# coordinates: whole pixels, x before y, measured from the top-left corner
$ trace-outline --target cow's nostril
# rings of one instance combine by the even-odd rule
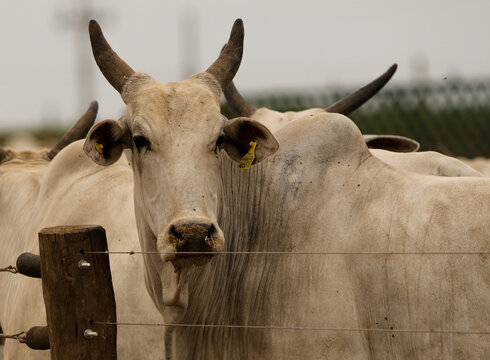
[[[182,234],[178,232],[178,231],[174,225],[172,225],[169,230],[169,238],[170,242],[175,246],[173,247],[181,247],[186,244],[184,243],[186,242]]]
[[[177,238],[181,238],[181,234],[178,233],[174,225],[172,225],[169,230],[169,235],[171,235]]]

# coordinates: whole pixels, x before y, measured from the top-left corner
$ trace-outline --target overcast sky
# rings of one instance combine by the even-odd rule
[[[222,0],[179,1],[147,0],[132,1],[116,0],[93,1],[71,0],[0,0],[0,33],[2,77],[0,83],[0,131],[17,127],[30,128],[49,122],[67,126],[78,118],[93,98],[100,102],[99,119],[118,117],[123,109],[123,103],[118,94],[101,75],[92,57],[87,29],[90,18],[98,20],[111,46],[134,70],[145,72],[162,81],[180,80],[191,71],[203,71],[213,62],[228,37],[233,21],[239,17],[245,21],[245,45],[243,62],[235,80],[239,89],[246,93],[254,90],[307,88],[331,85],[360,85],[379,75],[395,61],[400,65],[393,81],[406,81],[418,76],[440,81],[446,77],[490,78],[490,0],[413,0],[409,1],[387,0],[354,1],[308,0],[295,1],[281,0],[248,0],[244,1]]]

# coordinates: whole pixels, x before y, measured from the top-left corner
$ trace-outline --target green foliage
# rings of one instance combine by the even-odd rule
[[[367,111],[359,110],[353,113],[351,117],[363,133],[384,134],[395,134],[410,137],[420,142],[422,150],[435,150],[449,155],[469,157],[483,156],[490,157],[490,106],[485,108],[457,108],[436,110],[422,107],[410,109],[392,106],[377,110]]]

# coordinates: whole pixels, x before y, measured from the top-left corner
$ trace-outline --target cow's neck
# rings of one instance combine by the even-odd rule
[[[227,156],[222,156],[222,188],[220,192],[221,197],[219,203],[218,221],[225,235],[226,241],[226,247],[228,251],[266,251],[268,244],[260,242],[258,237],[260,228],[262,227],[264,222],[269,223],[269,217],[271,212],[264,213],[264,208],[268,208],[267,199],[267,184],[268,180],[267,175],[267,160],[247,170],[239,170],[237,164],[229,159]]]
[[[276,298],[268,296],[269,292],[279,294],[278,288],[282,288],[282,292],[287,291],[288,284],[281,283],[272,275],[277,271],[286,271],[288,259],[271,255],[219,255],[204,267],[194,267],[190,270],[188,291],[189,299],[187,311],[182,321],[191,324],[211,324],[258,325],[275,322],[280,323],[285,319],[278,318],[274,319],[264,318],[263,315],[271,313],[271,308],[278,309],[282,306],[287,306],[286,302],[279,303]],[[277,205],[277,194],[270,193],[277,189],[270,185],[267,161],[248,170],[238,170],[235,162],[223,156],[222,165],[222,179],[223,187],[221,195],[218,222],[225,235],[226,251],[291,251],[290,238],[284,234],[288,231],[287,219],[276,217],[277,213],[270,210]],[[243,330],[216,328],[212,329],[187,328],[175,330],[177,347],[187,354],[180,353],[181,358],[231,358],[237,354],[245,354],[251,348],[247,341],[257,342],[258,347],[268,342],[261,332],[249,332],[248,340],[243,342]],[[226,349],[234,349],[232,354]]]

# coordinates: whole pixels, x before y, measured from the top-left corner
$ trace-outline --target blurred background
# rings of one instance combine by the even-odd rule
[[[117,118],[123,113],[124,105],[118,94],[101,75],[92,57],[87,28],[91,17],[99,22],[111,46],[135,71],[143,71],[162,81],[175,81],[204,70],[213,62],[228,37],[233,21],[239,17],[244,20],[246,37],[243,62],[235,80],[238,89],[253,104],[283,111],[327,106],[380,75],[393,63],[398,63],[398,70],[391,82],[374,98],[350,116],[364,133],[397,134],[412,137],[420,142],[423,150],[437,150],[450,155],[469,157],[490,156],[490,20],[490,2],[486,0],[455,1],[451,0],[416,0],[408,1],[386,0],[357,1],[213,0],[190,1],[68,0],[1,0],[0,5],[0,36],[2,76],[0,82],[0,143],[23,149],[49,144],[81,116],[91,100],[98,100],[100,105],[98,119]],[[41,142],[32,146],[32,138]]]

